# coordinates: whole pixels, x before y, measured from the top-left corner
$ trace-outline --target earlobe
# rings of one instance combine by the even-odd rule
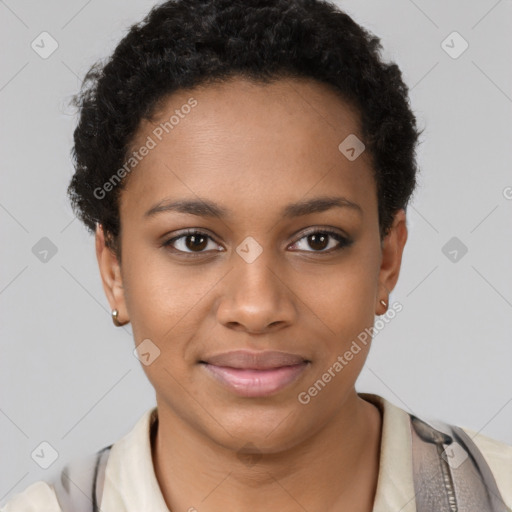
[[[105,245],[105,235],[102,224],[97,223],[96,227],[95,238],[96,255],[99,267],[103,288],[109,302],[111,310],[118,310],[116,317],[120,325],[127,323],[127,313],[126,309],[123,284],[120,266],[116,256],[112,250]]]
[[[389,306],[389,296],[390,292],[395,286],[399,276],[403,252],[408,234],[407,230],[405,209],[401,209],[395,215],[394,220],[389,232],[384,239],[382,245],[382,251],[381,264],[379,273],[378,294],[376,300],[378,304],[376,314],[383,315]],[[382,299],[385,302],[385,306],[381,303]],[[381,310],[384,306],[384,311]]]

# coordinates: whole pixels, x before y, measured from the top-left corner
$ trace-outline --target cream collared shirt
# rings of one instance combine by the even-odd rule
[[[101,505],[102,512],[169,512],[157,481],[152,463],[150,433],[150,426],[156,418],[157,407],[147,410],[131,430],[113,445],[109,456],[105,474],[105,483]],[[411,442],[410,424],[407,412],[378,395],[365,393],[358,393],[363,398],[378,406],[383,415],[379,474],[373,512],[416,512],[414,485],[412,473]],[[463,427],[464,431],[471,437],[484,456],[493,474],[506,505],[512,510],[512,447]],[[61,512],[53,488],[43,480],[30,485],[21,492],[16,494],[1,508],[0,512]]]

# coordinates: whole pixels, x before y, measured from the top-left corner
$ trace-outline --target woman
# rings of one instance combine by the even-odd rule
[[[82,470],[74,466],[59,481],[33,483],[4,507],[5,512],[66,510],[74,488],[84,510],[116,511],[338,511],[506,510],[512,506],[512,447],[469,431],[417,419],[380,396],[356,392],[355,385],[369,351],[375,315],[392,318],[401,304],[391,304],[389,295],[397,283],[407,234],[406,208],[416,185],[415,149],[419,135],[398,66],[381,62],[379,40],[330,3],[317,0],[176,0],[157,6],[122,39],[108,63],[92,67],[76,100],[81,112],[74,138],[75,174],[68,189],[76,214],[95,235],[98,265],[115,326],[131,322],[138,356],[155,391],[157,406],[146,413],[131,431]]]

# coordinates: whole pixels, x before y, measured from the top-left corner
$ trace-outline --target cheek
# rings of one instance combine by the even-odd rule
[[[367,327],[373,325],[375,312],[375,297],[377,289],[376,274],[370,263],[355,255],[343,265],[333,266],[328,272],[321,276],[303,275],[298,293],[303,299],[308,308],[319,321],[322,330],[328,337],[340,340],[346,340],[358,334]]]
[[[342,274],[325,282],[323,288],[323,294],[319,291],[308,299],[314,307],[314,312],[321,320],[321,329],[316,333],[320,339],[315,340],[317,359],[310,379],[300,391],[299,403],[304,404],[306,398],[310,410],[314,411],[314,416],[326,418],[335,413],[342,398],[350,391],[364,366],[371,344],[371,331],[375,318],[374,302],[375,284],[366,278],[368,274],[354,269],[354,272]]]
[[[125,294],[126,304],[136,339],[153,336],[164,341],[169,334],[175,336],[174,332],[187,323],[186,317],[193,310],[194,306],[208,291],[211,287],[210,279],[197,267],[176,265],[167,260],[160,250],[140,254],[130,253],[130,258],[126,261]]]
[[[134,342],[138,349],[142,368],[153,387],[165,396],[183,397],[183,385],[194,395],[194,390],[189,381],[191,357],[188,348],[197,331],[200,300],[212,285],[190,267],[186,270],[175,265],[167,264],[161,258],[149,257],[132,257],[126,265],[126,278],[125,295],[126,305],[132,326]],[[143,357],[144,351],[151,353],[151,361],[147,365]]]
[[[140,361],[149,380],[156,389],[164,389],[175,396],[181,396],[183,390],[173,378],[190,390],[194,389],[193,382],[194,374],[189,370],[197,358],[197,340],[202,339],[201,326],[209,322],[208,316],[212,314],[208,299],[220,277],[214,272],[203,269],[199,266],[170,264],[163,256],[156,257],[148,254],[140,256],[131,254],[129,261],[126,261],[125,294],[126,305],[132,326],[134,342],[138,349]],[[159,355],[149,366],[145,364],[140,354],[145,346],[141,344],[145,342],[149,349]]]

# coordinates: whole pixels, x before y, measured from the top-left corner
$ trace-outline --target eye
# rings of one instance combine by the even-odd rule
[[[307,244],[315,250],[311,251],[299,248],[299,250],[306,250],[306,252],[310,252],[329,253],[337,251],[352,244],[352,240],[351,240],[337,232],[329,229],[319,229],[317,228],[306,233],[299,241],[294,243],[291,247],[295,247],[301,243],[301,240],[305,239]],[[333,243],[329,243],[329,238],[330,242],[336,241]],[[328,248],[328,250],[324,249]]]
[[[162,244],[165,247],[170,247],[175,252],[180,252],[189,254],[206,252],[204,249],[208,247],[210,241],[216,245],[211,236],[203,232],[195,230],[189,230],[180,235],[172,238]]]
[[[337,251],[352,244],[352,240],[331,229],[319,229],[317,228],[306,233],[296,242],[290,247],[308,252],[325,253],[329,253]],[[211,236],[204,232],[191,229],[163,243],[162,246],[168,247],[174,252],[188,254],[199,254],[206,253],[210,244],[210,250],[220,252],[224,250],[212,248],[210,242],[218,246]],[[298,247],[303,239],[306,243],[314,249],[310,250]]]

